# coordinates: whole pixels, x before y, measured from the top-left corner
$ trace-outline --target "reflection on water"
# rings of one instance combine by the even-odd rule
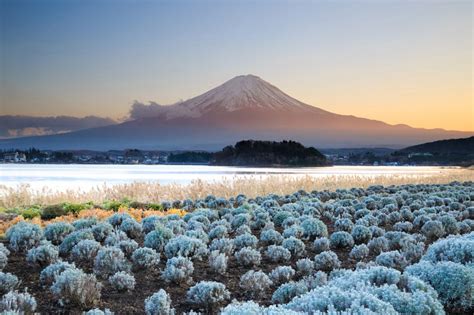
[[[49,164],[45,165],[39,164],[0,164],[0,185],[15,186],[19,184],[29,184],[35,188],[46,187],[61,190],[72,188],[88,189],[103,184],[112,185],[116,184],[129,183],[136,181],[157,181],[163,184],[174,183],[185,184],[197,179],[205,181],[216,181],[238,177],[250,177],[254,176],[263,177],[270,175],[305,176],[322,177],[342,175],[375,176],[392,174],[397,175],[422,176],[445,171],[439,167],[385,166],[344,166],[301,168],[268,168],[234,167],[190,165],[71,165]]]

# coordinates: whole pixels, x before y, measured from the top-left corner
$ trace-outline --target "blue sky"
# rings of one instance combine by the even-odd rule
[[[443,127],[449,129],[474,130],[472,96],[472,1],[297,1],[75,1],[22,1],[0,0],[1,111],[8,114],[56,115],[62,114],[83,115],[92,114],[117,118],[125,116],[133,100],[150,101],[167,104],[195,96],[237,75],[252,73],[270,82],[297,99],[331,111],[383,120],[392,123],[405,123],[418,127]]]

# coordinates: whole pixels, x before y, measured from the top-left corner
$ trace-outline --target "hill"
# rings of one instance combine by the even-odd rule
[[[235,143],[235,146],[227,146],[222,151],[214,153],[213,165],[240,166],[324,166],[328,165],[326,157],[313,147],[306,148],[301,144],[294,141],[286,141],[278,142],[264,141],[246,140]]]
[[[61,134],[0,140],[0,149],[35,147],[41,149],[52,149],[57,150],[76,149],[110,150],[131,147],[147,150],[218,150],[229,143],[234,143],[242,139],[260,139],[274,141],[291,138],[306,145],[322,148],[361,147],[381,147],[398,148],[419,143],[441,139],[472,136],[472,132],[449,131],[441,129],[422,129],[412,128],[406,125],[390,125],[380,121],[332,113],[323,109],[303,103],[285,93],[271,84],[254,75],[238,76],[203,94],[177,104],[166,106],[155,104],[151,105],[153,110],[144,117],[114,125],[88,129]]]
[[[391,155],[399,159],[404,159],[408,162],[427,163],[432,164],[434,163],[444,165],[474,165],[474,137],[470,137],[468,138],[452,139],[436,141],[412,146],[393,152]]]

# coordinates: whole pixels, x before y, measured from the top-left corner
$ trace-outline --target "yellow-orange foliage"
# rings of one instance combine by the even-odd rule
[[[25,221],[37,224],[43,227],[55,222],[71,222],[78,219],[90,217],[94,217],[101,221],[105,220],[116,213],[126,213],[133,217],[138,223],[144,218],[153,215],[163,216],[166,215],[177,214],[182,217],[188,212],[180,209],[171,209],[167,211],[147,210],[142,209],[126,208],[124,207],[115,212],[113,210],[93,209],[82,210],[78,215],[73,214],[63,215],[50,220],[43,220],[39,217],[36,217],[30,220],[26,220],[20,214],[11,220],[5,221],[0,221],[0,235],[3,235],[6,231],[10,227],[21,221]]]

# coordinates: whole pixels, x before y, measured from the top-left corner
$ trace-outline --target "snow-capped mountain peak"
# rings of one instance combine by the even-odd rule
[[[279,111],[310,111],[319,109],[303,103],[289,96],[276,87],[257,76],[249,74],[237,76],[216,87],[201,95],[177,104],[166,107],[164,114],[168,119],[180,117],[199,117],[212,111],[224,111],[231,112],[241,110],[255,109]]]

